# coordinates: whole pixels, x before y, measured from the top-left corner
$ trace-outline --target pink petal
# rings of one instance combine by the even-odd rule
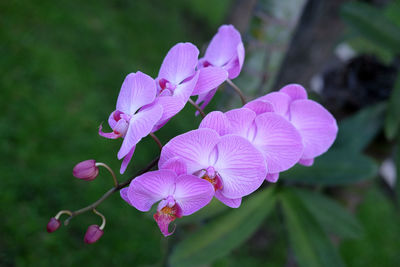
[[[191,76],[195,73],[195,68],[197,64],[199,51],[193,44],[189,43],[179,43],[170,49],[168,53],[164,59],[160,69],[158,77],[163,78],[171,82],[176,85],[180,84],[182,81]]]
[[[214,195],[214,187],[207,181],[199,178],[193,175],[180,175],[176,180],[176,188],[174,193],[174,197],[177,203],[182,210],[182,215],[185,216],[189,215],[197,211],[208,204],[211,200]]]
[[[301,135],[304,147],[302,158],[310,159],[320,155],[328,150],[333,143],[336,137],[338,129],[335,118],[323,107],[319,104],[311,100],[295,100],[290,106],[290,121],[297,129]]]
[[[225,135],[217,145],[218,157],[217,162],[213,165],[223,181],[223,187],[221,192],[225,197],[233,199],[240,198],[253,192],[261,185],[264,180],[267,173],[265,161],[262,155],[248,140],[236,135]]]
[[[276,183],[279,177],[279,173],[268,173],[266,177],[266,179],[267,181],[272,183]]]
[[[211,67],[206,67],[199,70],[199,77],[196,85],[192,93],[192,95],[197,95],[206,93],[213,89],[217,88],[220,85],[228,78],[228,72],[224,69],[220,67],[215,67],[209,66]]]
[[[120,194],[121,198],[125,201],[130,205],[132,205],[129,199],[128,194],[128,190],[129,190],[126,186],[124,189],[123,187],[120,191]]]
[[[206,128],[215,130],[220,136],[222,136],[229,133],[230,127],[230,123],[227,118],[225,114],[219,111],[215,111],[208,113],[206,117],[202,120],[199,126],[199,128]]]
[[[118,110],[129,115],[133,115],[139,108],[152,102],[156,95],[156,85],[154,80],[149,76],[139,71],[135,73],[128,74],[123,83],[118,97],[116,108]]]
[[[253,100],[242,107],[247,108],[252,110],[258,115],[259,115],[266,112],[274,112],[274,108],[272,104],[270,102],[266,101],[257,100]]]
[[[103,137],[111,139],[116,139],[121,137],[122,136],[113,132],[111,132],[107,133],[102,131],[102,125],[100,125],[99,128],[98,134]]]
[[[219,28],[218,32],[212,39],[208,47],[204,58],[213,65],[221,67],[226,64],[230,60],[237,55],[237,51],[238,45],[242,42],[240,34],[232,25],[224,25]]]
[[[169,120],[183,109],[186,103],[181,98],[172,96],[160,96],[162,97],[157,97],[155,101],[154,100],[154,105],[158,105],[162,106],[162,111],[163,109],[162,115],[152,130],[152,132],[154,132],[158,130],[168,122]]]
[[[206,106],[207,106],[214,96],[217,91],[217,88],[207,92],[209,93],[200,94],[197,99],[195,103],[199,105],[200,105],[201,109],[203,109],[204,110]],[[197,110],[195,114],[197,117],[199,114],[199,112]]]
[[[237,109],[231,110],[225,113],[230,123],[231,127],[231,133],[233,133],[241,136],[247,139],[248,137],[249,129],[252,128],[253,120],[255,119],[256,115],[252,110],[245,108],[239,108],[241,109]]]
[[[308,166],[306,167],[312,166],[314,162],[314,158],[310,158],[312,159],[300,159],[298,163],[304,166]]]
[[[274,112],[285,117],[287,117],[288,113],[289,103],[291,102],[291,98],[287,94],[279,92],[273,92],[266,95],[256,99],[257,100],[266,101],[270,102],[273,106],[274,110]]]
[[[129,127],[121,147],[118,153],[118,159],[121,159],[128,154],[131,150],[142,138],[146,136],[150,133],[154,126],[159,120],[162,114],[162,107],[159,105],[155,105],[150,108],[143,110],[132,116],[129,123]]]
[[[307,93],[304,87],[298,84],[291,84],[284,86],[281,90],[280,88],[280,92],[285,93],[290,96],[291,100],[292,101],[300,99],[307,99]]]
[[[174,227],[172,231],[170,233],[169,228],[169,224],[177,218],[177,216],[169,214],[167,214],[160,212],[158,212],[153,216],[160,230],[165,237],[172,235],[174,233],[176,226],[175,224]]]
[[[196,73],[194,76],[182,83],[177,86],[173,93],[173,96],[178,97],[180,97],[185,104],[190,96],[191,96],[196,85],[199,77],[199,72],[196,72]]]
[[[303,152],[303,146],[301,137],[299,133],[291,123],[281,116],[277,114],[268,112],[260,115],[256,117],[255,121],[257,128],[257,133],[252,143],[261,151],[264,156],[267,163],[268,171],[272,173],[275,173],[287,170],[296,164],[300,158]]]
[[[134,146],[130,151],[124,158],[121,165],[120,170],[120,174],[123,174],[125,171],[127,167],[131,160],[135,150],[136,146]]]
[[[243,43],[239,43],[237,49],[237,55],[228,62],[224,67],[228,72],[229,74],[229,79],[235,79],[240,73],[243,65],[244,59],[244,48]]]
[[[128,198],[130,202],[134,207],[140,211],[149,211],[153,204],[173,194],[175,187],[176,175],[173,171],[169,170],[160,170],[156,171],[148,172],[135,178],[129,186],[128,193]]]
[[[187,174],[187,170],[186,165],[184,161],[178,157],[174,157],[172,158],[171,158],[164,163],[160,169],[166,169],[174,171],[178,176],[180,175]]]
[[[115,125],[116,127],[117,122],[114,117],[115,113],[120,111],[115,110],[117,111],[112,112],[109,117],[108,121],[110,128],[114,129]]]
[[[223,203],[229,207],[233,208],[237,208],[240,207],[242,199],[242,198],[233,199],[227,198],[226,198],[219,190],[215,192],[215,197]]]
[[[160,169],[170,158],[179,157],[184,161],[187,167],[187,171],[190,175],[204,168],[210,167],[210,156],[216,145],[220,139],[218,133],[210,129],[196,129],[198,130],[193,130],[175,137],[168,142],[163,148],[161,152],[159,163]]]

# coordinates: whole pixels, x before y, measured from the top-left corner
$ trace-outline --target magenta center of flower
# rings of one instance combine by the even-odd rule
[[[168,96],[172,95],[177,86],[177,85],[174,84],[163,78],[161,78],[158,82],[158,95],[164,96]]]
[[[113,129],[113,133],[120,136],[120,137],[124,137],[128,129],[130,118],[131,120],[131,116],[122,112],[118,110],[116,110],[113,115],[114,120],[117,122]]]
[[[215,191],[220,190],[224,187],[223,186],[222,181],[219,175],[214,168],[214,167],[211,166],[204,170],[206,172],[200,177],[203,179],[209,182],[213,185]]]

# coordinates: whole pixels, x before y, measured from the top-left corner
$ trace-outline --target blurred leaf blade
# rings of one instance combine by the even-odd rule
[[[251,198],[244,200],[242,206],[227,213],[216,219],[207,226],[202,228],[177,244],[170,257],[169,262],[171,266],[195,266],[207,264],[217,259],[226,255],[232,250],[238,246],[248,238],[256,231],[263,221],[270,213],[275,205],[276,200],[273,188],[269,188],[253,194]]]
[[[396,80],[390,97],[386,114],[385,122],[385,126],[384,128],[386,137],[390,140],[392,140],[396,135],[399,129],[400,125],[400,75],[399,73]]]
[[[398,27],[383,15],[381,11],[367,4],[359,2],[350,2],[342,6],[341,15],[347,23],[364,37],[369,40],[393,52],[398,52],[400,49],[400,28]]]
[[[383,120],[386,108],[386,103],[379,103],[363,109],[350,117],[343,120],[339,125],[339,130],[338,135],[333,147],[337,149],[346,149],[350,152],[361,151],[366,147],[379,132],[383,125]],[[355,131],[354,129],[358,129],[360,131]]]
[[[298,196],[291,189],[286,189],[280,193],[280,197],[285,218],[285,222],[288,229],[289,239],[290,241],[299,266],[314,267],[322,266],[327,267],[331,266],[333,267],[344,266],[342,260],[330,240],[316,220],[302,203]]]
[[[329,185],[341,185],[354,183],[375,177],[378,171],[378,166],[373,160],[366,156],[358,153],[352,153],[346,150],[332,150],[317,158],[313,166],[308,167],[297,165],[285,172],[281,173],[280,177],[286,180],[306,184]]]
[[[335,201],[321,194],[307,190],[296,189],[295,191],[296,195],[300,198],[305,206],[308,210],[315,218],[322,227],[327,233],[331,233],[343,238],[359,238],[363,233],[362,227],[355,217],[339,204]]]

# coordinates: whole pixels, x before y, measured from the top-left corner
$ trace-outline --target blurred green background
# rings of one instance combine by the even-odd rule
[[[99,217],[89,213],[74,218],[68,227],[61,227],[56,233],[48,234],[45,230],[48,220],[61,209],[78,209],[94,201],[113,185],[106,172],[101,172],[100,177],[89,183],[72,178],[72,168],[77,162],[92,158],[108,164],[115,170],[119,170],[120,163],[115,156],[121,141],[101,138],[97,133],[98,126],[107,119],[115,104],[122,81],[128,73],[140,70],[155,78],[165,53],[177,42],[192,42],[202,50],[221,24],[226,22],[234,4],[241,1],[228,0],[112,1],[48,1],[9,0],[0,2],[0,108],[0,190],[0,266],[126,266],[163,266],[176,244],[197,229],[207,229],[207,215],[195,222],[179,224],[176,234],[165,240],[150,215],[140,212],[125,204],[116,193],[98,208],[108,219],[104,235],[98,243],[87,245],[83,243],[83,235],[90,224],[100,224]],[[328,215],[316,215],[324,230],[336,234],[329,236],[347,266],[400,266],[400,217],[398,207],[394,205],[392,191],[378,179],[375,163],[393,152],[394,141],[388,142],[380,132],[383,109],[374,107],[369,113],[345,124],[343,134],[331,153],[318,163],[326,169],[311,169],[313,173],[330,174],[335,178],[347,171],[351,177],[342,176],[360,184],[333,187],[328,174],[313,190],[335,198],[354,215],[342,228],[335,227]],[[238,82],[251,96],[260,95],[271,89],[281,65],[285,63],[284,57],[306,1],[264,1],[257,2],[258,8],[272,12],[280,19],[287,18],[287,24],[265,19],[256,12],[244,37],[247,49],[245,70]],[[212,266],[298,266],[289,242],[298,242],[287,237],[287,230],[282,223],[282,209],[275,209],[255,233],[251,231],[243,237],[246,241],[227,256],[227,252],[214,262]],[[178,134],[197,127],[200,121],[191,106],[187,107],[157,134],[163,143]],[[147,137],[137,148],[134,157],[124,177],[117,177],[122,181],[134,173],[157,155],[158,147]],[[388,63],[395,53],[363,39],[352,31],[340,37],[349,43],[353,42],[357,52],[373,51]],[[355,146],[360,152],[365,150],[375,157],[375,161],[359,156],[348,159],[355,166],[332,165],[342,149]],[[283,177],[290,186],[302,179],[314,179],[300,168]],[[235,105],[224,96],[230,95],[220,91],[208,109],[212,110],[217,105]],[[282,203],[288,214],[292,192],[282,192]],[[260,52],[259,42],[268,42],[271,46]],[[224,209],[218,206],[205,212],[223,213]],[[297,224],[289,224],[289,229],[302,229],[302,221]],[[262,70],[272,76],[268,80],[254,69]],[[323,97],[311,93],[313,97],[323,102]],[[205,255],[214,253],[212,245]],[[233,230],[233,234],[240,235],[239,230]],[[306,220],[304,226],[313,227]],[[368,146],[375,139],[375,146]]]

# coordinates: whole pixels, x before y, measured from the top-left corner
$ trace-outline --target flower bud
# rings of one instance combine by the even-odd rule
[[[84,237],[84,242],[88,244],[91,244],[96,242],[100,239],[103,234],[103,229],[102,231],[98,225],[90,225],[87,230]]]
[[[88,181],[94,180],[97,176],[99,171],[95,160],[88,160],[78,163],[73,169],[73,175],[77,178],[82,179]]]
[[[47,232],[50,233],[51,233],[57,230],[60,226],[60,221],[57,219],[53,217],[49,220],[49,221],[47,225]]]

